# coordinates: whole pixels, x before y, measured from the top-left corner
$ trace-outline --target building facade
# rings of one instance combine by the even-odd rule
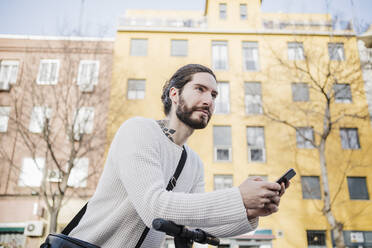
[[[372,132],[367,109],[367,103],[360,66],[356,36],[351,29],[337,30],[333,27],[330,14],[288,14],[262,13],[260,0],[206,0],[205,11],[168,11],[128,10],[120,22],[114,47],[112,94],[122,94],[119,101],[110,100],[110,109],[123,102],[127,109],[108,130],[109,141],[124,120],[139,115],[156,119],[164,118],[160,98],[163,85],[179,67],[191,63],[203,64],[213,69],[217,77],[219,94],[214,115],[207,128],[195,132],[188,141],[188,145],[198,153],[204,163],[206,191],[218,190],[227,187],[237,186],[249,176],[259,176],[273,182],[289,168],[294,168],[298,173],[281,201],[280,211],[270,217],[262,218],[257,232],[221,240],[221,247],[331,247],[335,240],[331,233],[330,219],[326,217],[324,209],[331,211],[334,219],[343,225],[342,235],[348,247],[371,247],[372,215],[370,196],[372,185],[370,177],[372,170],[372,158],[368,154],[372,146]],[[110,110],[110,115],[115,115],[115,111]]]
[[[0,247],[38,247],[54,225],[58,231],[75,215],[93,193],[103,166],[106,146],[106,135],[108,104],[112,65],[113,39],[92,38],[21,36],[13,36],[1,35],[0,40]]]

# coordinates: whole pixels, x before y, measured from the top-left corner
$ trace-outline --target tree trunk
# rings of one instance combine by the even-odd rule
[[[321,140],[320,146],[318,150],[319,154],[320,163],[322,176],[321,178],[323,189],[324,205],[323,212],[327,219],[327,220],[331,227],[331,229],[335,243],[337,248],[344,248],[343,227],[342,223],[338,222],[334,216],[332,212],[331,202],[330,198],[330,194],[328,178],[327,165],[325,157],[325,140]]]
[[[56,233],[57,229],[57,220],[59,212],[59,207],[58,209],[54,209],[48,214],[50,214],[49,225],[49,233]]]

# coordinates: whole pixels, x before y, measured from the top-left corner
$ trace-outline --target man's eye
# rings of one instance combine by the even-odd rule
[[[212,94],[212,98],[215,99],[217,98],[217,94]]]
[[[202,92],[203,90],[203,88],[201,87],[199,87],[196,89]]]

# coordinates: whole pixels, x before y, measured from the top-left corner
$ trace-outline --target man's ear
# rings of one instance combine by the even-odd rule
[[[177,104],[179,99],[179,89],[178,89],[174,87],[172,87],[169,92],[169,96],[172,102],[173,103]]]

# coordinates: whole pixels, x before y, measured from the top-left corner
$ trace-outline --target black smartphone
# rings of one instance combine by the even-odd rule
[[[292,178],[296,175],[296,173],[294,169],[292,168],[290,169],[277,180],[276,183],[280,184],[280,186],[283,181],[285,184]]]

